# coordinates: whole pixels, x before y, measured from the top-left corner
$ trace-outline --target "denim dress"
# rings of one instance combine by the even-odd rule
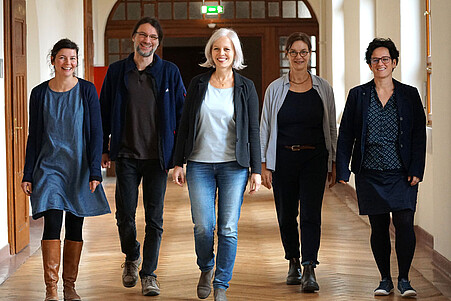
[[[33,184],[31,197],[32,215],[34,219],[41,217],[44,211],[53,209],[66,211],[80,217],[95,216],[110,213],[110,209],[102,185],[98,185],[94,193],[90,193],[89,180],[90,174],[83,128],[83,103],[80,93],[80,86],[78,82],[71,90],[64,92],[56,92],[47,87],[43,107],[43,118],[44,130],[40,152],[33,173]]]

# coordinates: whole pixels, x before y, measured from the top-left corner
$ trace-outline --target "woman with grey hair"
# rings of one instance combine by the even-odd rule
[[[245,67],[240,41],[235,31],[223,28],[214,32],[205,48],[206,62],[200,66],[213,68],[209,71],[193,78],[189,86],[177,137],[174,158],[173,181],[181,187],[185,181],[182,165],[187,162],[186,176],[191,204],[192,217],[194,225],[195,247],[198,265],[201,273],[197,288],[197,294],[200,299],[206,299],[211,291],[211,282],[214,273],[213,283],[215,300],[227,300],[225,293],[231,279],[236,255],[238,222],[250,168],[250,194],[258,191],[261,183],[260,145],[259,140],[259,101],[253,82],[235,72]],[[215,273],[214,234],[216,222],[218,226],[218,242]],[[215,208],[216,192],[218,205],[217,222]]]

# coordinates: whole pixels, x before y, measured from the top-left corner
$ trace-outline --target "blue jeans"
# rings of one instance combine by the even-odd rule
[[[216,223],[215,200],[217,191],[218,197],[218,232],[218,242],[215,277],[213,283],[214,288],[220,288],[227,289],[231,279],[236,255],[237,245],[238,222],[244,193],[248,178],[248,168],[241,167],[236,161],[221,163],[201,163],[188,161],[186,176],[191,204],[192,219],[194,224],[195,247],[197,258],[197,263],[201,271],[205,272],[213,269],[215,264],[214,256],[214,232]]]
[[[121,250],[126,256],[126,260],[132,261],[138,259],[140,255],[140,244],[137,239],[135,218],[138,200],[138,189],[142,178],[143,201],[145,213],[145,234],[143,250],[143,259],[140,276],[156,276],[154,272],[157,267],[160,246],[163,229],[163,215],[164,197],[166,189],[167,179],[167,175],[166,171],[161,169],[159,160],[143,160],[124,158],[118,158],[116,161],[116,218],[121,244]]]

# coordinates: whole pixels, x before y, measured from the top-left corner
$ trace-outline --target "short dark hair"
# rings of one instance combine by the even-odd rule
[[[139,27],[140,26],[147,23],[154,27],[156,29],[158,36],[159,43],[160,45],[163,39],[163,31],[161,26],[158,20],[154,18],[148,17],[144,17],[138,21],[133,28],[132,37],[136,34]]]
[[[293,32],[287,39],[285,45],[285,51],[288,52],[291,48],[293,44],[297,41],[301,41],[307,44],[309,52],[311,51],[312,47],[310,37],[306,34],[302,32]]]
[[[397,65],[399,62],[399,52],[396,47],[393,41],[389,38],[374,38],[369,44],[366,51],[365,56],[366,63],[370,65],[371,63],[371,58],[372,54],[376,48],[383,47],[388,49],[391,59],[396,61]]]
[[[50,59],[52,64],[58,52],[62,49],[74,49],[76,50],[77,58],[78,60],[78,54],[79,50],[78,45],[74,42],[66,38],[62,39],[60,39],[53,47],[50,53]]]

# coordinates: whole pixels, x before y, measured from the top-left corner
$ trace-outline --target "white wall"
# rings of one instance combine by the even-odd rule
[[[79,66],[77,72],[77,76],[84,78],[84,72],[83,68],[84,60],[83,11],[83,1],[61,0],[27,0],[27,41],[28,81],[28,91],[41,82],[51,78],[51,70],[49,66],[50,62],[48,56],[53,46],[59,39],[68,38],[76,43],[79,47]]]
[[[93,2],[93,32],[95,49],[94,50],[94,66],[104,66],[105,59],[104,58],[104,38],[105,28],[109,14],[112,8],[116,2],[116,0],[98,0]]]
[[[434,191],[433,198],[428,198],[423,201],[433,206],[433,232],[435,249],[449,260],[451,260],[451,237],[450,233],[451,225],[451,186],[449,181],[451,172],[451,89],[450,81],[451,77],[451,61],[449,58],[451,51],[451,22],[449,16],[449,12],[451,12],[451,1],[447,0],[432,0],[431,5],[432,27],[432,74],[431,78],[432,84],[432,107],[433,121],[432,130],[434,135],[432,142],[433,158],[435,162],[432,174],[433,187]]]
[[[8,244],[8,231],[7,208],[7,184],[5,180],[3,180],[7,178],[6,173],[6,155],[5,110],[5,94],[4,77],[5,71],[4,64],[4,35],[3,0],[0,3],[0,14],[1,18],[0,23],[0,59],[3,61],[2,68],[0,71],[3,75],[0,79],[0,109],[0,132],[0,166],[4,166],[0,170],[0,179],[4,179],[0,182],[0,250]]]

